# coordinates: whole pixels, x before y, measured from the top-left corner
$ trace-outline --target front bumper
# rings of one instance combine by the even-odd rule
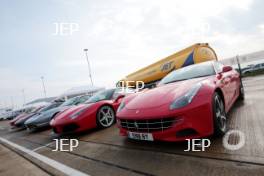
[[[119,113],[117,119],[117,123],[120,130],[120,135],[124,136],[128,136],[128,132],[151,133],[154,140],[169,141],[182,141],[186,139],[199,138],[208,136],[212,134],[214,130],[213,127],[213,116],[211,103],[211,99],[209,97],[207,101],[193,103],[179,110],[168,110],[168,105],[165,105],[157,109],[141,110],[141,115],[135,116],[134,110],[126,110],[125,113]],[[174,119],[174,123],[167,128],[163,128],[159,130],[154,130],[146,128],[145,130],[136,127],[132,128],[124,125],[120,122],[128,121],[131,122],[135,121],[137,123],[142,121],[150,120],[154,119],[164,121],[167,119]]]
[[[69,117],[65,117],[61,119],[59,119],[59,117],[54,119],[50,122],[50,126],[52,127],[54,133],[61,134],[73,133],[78,132],[84,131],[90,129],[95,128],[97,127],[96,120],[96,113],[93,113],[89,114],[84,114],[79,117],[74,119],[70,119]]]
[[[60,125],[52,126],[52,129],[54,133],[59,134],[64,134],[77,132],[81,131],[81,129],[79,125],[75,123],[67,123],[69,124]]]
[[[41,123],[33,123],[25,124],[25,127],[30,130],[33,129],[35,129],[47,127],[49,126],[49,122],[45,122]]]

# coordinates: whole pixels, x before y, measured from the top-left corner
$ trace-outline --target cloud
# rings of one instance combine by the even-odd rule
[[[89,84],[87,65],[83,48],[89,48],[89,59],[91,63],[94,82],[99,86],[109,87],[128,74],[190,45],[197,42],[209,42],[220,58],[230,57],[236,55],[263,49],[263,42],[264,26],[256,14],[256,1],[250,0],[202,0],[198,1],[194,0],[145,0],[128,0],[120,1],[114,0],[84,1],[49,1],[41,4],[41,10],[34,8],[40,6],[33,3],[26,6],[23,12],[19,11],[20,7],[12,11],[5,10],[5,30],[9,27],[9,36],[5,37],[6,32],[1,32],[2,46],[7,45],[11,47],[2,53],[3,57],[7,58],[0,67],[1,82],[0,95],[0,100],[9,101],[9,94],[18,97],[17,101],[21,103],[21,89],[25,88],[28,97],[33,99],[42,96],[41,83],[38,75],[44,75],[46,82],[48,95],[58,95],[69,88]],[[54,22],[71,22],[79,24],[79,31],[70,36],[52,36],[51,34],[55,31]],[[21,28],[15,26],[17,19],[9,18],[10,14],[19,17],[23,14],[23,18],[19,18],[20,23],[25,25]],[[248,19],[242,30],[241,25],[244,17]],[[35,15],[36,10],[40,10],[41,14]],[[41,21],[41,26],[36,24],[36,22]],[[34,9],[34,13],[32,14],[30,9]],[[15,48],[17,52],[13,52],[12,48]],[[232,17],[237,15],[237,19]]]
[[[1,92],[0,101],[2,104],[6,104],[11,105],[11,98],[15,103],[16,105],[20,105],[24,103],[24,100],[22,90],[24,90],[26,101],[34,99],[34,98],[42,96],[43,95],[40,95],[41,84],[40,80],[38,83],[34,80],[33,80],[23,75],[19,74],[18,75],[16,71],[9,68],[0,68],[0,85],[1,83],[0,92]]]
[[[264,24],[261,24],[257,26],[259,31],[263,34],[264,34]]]

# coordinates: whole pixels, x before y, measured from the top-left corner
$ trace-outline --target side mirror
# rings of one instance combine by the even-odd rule
[[[222,72],[227,72],[232,70],[234,69],[230,66],[224,66]]]
[[[125,97],[125,95],[121,94],[119,95],[115,98],[114,102],[118,102],[120,99]]]

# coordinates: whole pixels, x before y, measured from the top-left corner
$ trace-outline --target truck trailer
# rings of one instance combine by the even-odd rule
[[[214,50],[210,47],[208,43],[198,43],[193,45],[171,55],[156,62],[137,71],[128,75],[117,83],[117,87],[135,86],[137,81],[138,82],[144,82],[144,84],[145,88],[149,88],[153,87],[164,77],[169,73],[174,70],[177,69],[190,65],[207,61],[213,60],[217,60],[217,56]]]

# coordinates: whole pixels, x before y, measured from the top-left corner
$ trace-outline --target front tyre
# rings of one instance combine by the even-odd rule
[[[213,100],[213,108],[214,126],[214,135],[218,136],[222,136],[226,133],[227,129],[227,121],[226,114],[225,110],[224,103],[221,97],[218,93],[214,93]]]
[[[106,128],[112,126],[115,121],[115,113],[112,107],[108,106],[109,105],[105,105],[99,108],[101,109],[98,110],[96,119],[97,125],[100,128]]]

